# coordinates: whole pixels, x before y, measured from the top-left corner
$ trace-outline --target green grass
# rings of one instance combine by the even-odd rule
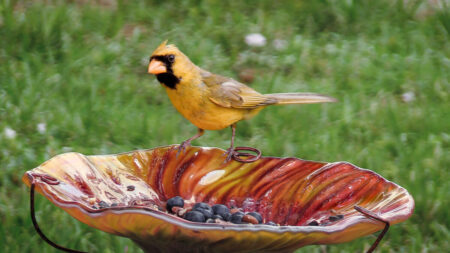
[[[238,124],[237,144],[260,147],[265,155],[294,156],[312,160],[335,161],[344,160],[374,171],[406,188],[414,196],[416,207],[413,216],[405,222],[392,227],[377,252],[442,252],[449,249],[450,113],[449,93],[450,89],[450,20],[448,6],[431,8],[418,1],[294,1],[287,3],[273,3],[269,1],[181,1],[177,5],[159,1],[103,1],[90,5],[59,1],[0,1],[0,242],[3,252],[57,252],[42,241],[34,231],[28,213],[28,190],[21,181],[22,174],[57,154],[72,150],[86,154],[108,154],[181,142],[195,133],[196,128],[176,112],[155,78],[145,73],[149,55],[158,44],[166,39],[176,44],[197,64],[211,71],[236,78],[242,69],[252,69],[256,74],[251,86],[262,92],[312,91],[330,95],[339,99],[340,103],[325,105],[288,106],[268,108],[252,120]],[[37,199],[38,220],[47,235],[64,246],[94,252],[139,252],[130,240],[113,236],[93,229],[77,221],[39,195]],[[340,245],[310,246],[297,252],[361,252],[375,240],[374,235]],[[230,130],[210,131],[194,145],[228,147]],[[266,36],[269,44],[260,48],[251,48],[244,43],[244,35],[258,31]],[[416,100],[408,103],[402,102],[401,95],[406,92],[414,92]],[[276,51],[272,45],[274,39],[286,40],[287,47]],[[6,128],[14,129],[18,135],[10,140],[4,133]],[[38,123],[45,123],[47,127],[44,133],[37,132]]]

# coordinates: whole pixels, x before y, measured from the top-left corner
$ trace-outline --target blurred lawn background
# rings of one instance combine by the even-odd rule
[[[282,1],[148,1],[24,1],[0,0],[0,252],[57,252],[41,240],[34,230],[29,216],[28,189],[21,181],[22,174],[57,154],[73,151],[89,154],[109,154],[181,142],[195,133],[197,129],[176,112],[164,91],[153,76],[146,74],[149,55],[164,39],[174,43],[197,64],[211,71],[236,78],[265,93],[306,91],[327,94],[340,99],[337,104],[270,107],[249,122],[238,123],[237,144],[259,147],[265,155],[298,157],[311,160],[334,161],[344,160],[374,171],[406,188],[416,200],[415,212],[408,221],[392,227],[377,252],[443,252],[450,249],[449,214],[450,116],[450,49],[449,42],[450,22],[448,1],[381,0],[341,1],[326,0]],[[141,252],[130,240],[97,231],[77,221],[40,196],[37,200],[38,220],[44,232],[54,241],[71,248],[93,252]],[[345,244],[325,246],[309,246],[297,252],[362,252],[376,239],[374,234]],[[229,147],[230,129],[220,131],[209,131],[193,145]],[[248,46],[243,38],[250,33],[259,33],[266,37],[266,45],[259,47]]]

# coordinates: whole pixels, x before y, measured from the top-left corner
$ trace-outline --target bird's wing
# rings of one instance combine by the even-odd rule
[[[202,75],[203,82],[208,86],[210,92],[209,99],[214,103],[220,106],[229,108],[250,109],[256,108],[262,106],[277,103],[276,99],[271,98],[261,94],[249,87],[232,79],[209,73],[206,75]]]

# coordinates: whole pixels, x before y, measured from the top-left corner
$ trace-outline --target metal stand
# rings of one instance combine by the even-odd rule
[[[31,181],[30,198],[30,212],[32,221],[35,229],[42,239],[50,245],[55,248],[65,252],[76,253],[86,253],[88,252],[74,250],[63,247],[53,242],[45,236],[38,225],[35,215],[35,203],[34,199],[35,185],[35,181],[34,177],[32,183]],[[33,175],[38,177],[44,182],[51,185],[55,185],[59,184],[58,180],[54,178],[47,175],[39,175],[35,174]]]
[[[369,249],[366,253],[371,253],[375,250],[379,243],[381,241],[388,230],[390,226],[390,222],[382,218],[378,215],[371,211],[359,206],[354,206],[354,209],[368,217],[384,223],[385,225],[384,229],[383,230],[378,236],[376,240]]]

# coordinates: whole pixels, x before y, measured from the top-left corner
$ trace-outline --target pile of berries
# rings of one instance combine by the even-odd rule
[[[263,220],[262,216],[257,212],[249,212],[245,213],[237,208],[229,208],[225,205],[221,204],[216,204],[212,206],[202,202],[196,203],[190,208],[184,208],[184,200],[179,196],[168,199],[166,206],[167,211],[178,216],[190,221],[195,222],[218,223],[226,224],[230,222],[236,224],[262,224]],[[277,224],[271,221],[269,221],[264,224],[276,226]]]
[[[225,205],[221,204],[216,204],[212,206],[206,203],[202,202],[195,203],[194,205],[190,204],[185,205],[183,198],[179,196],[177,196],[167,200],[166,205],[166,211],[177,216],[193,222],[199,222],[227,224],[233,223],[234,224],[263,224],[263,219],[260,213],[256,212],[243,212],[242,209],[235,207],[229,208]],[[306,224],[309,226],[325,226],[338,221],[344,218],[344,215],[340,214],[330,215],[328,218],[322,218],[311,220]],[[112,208],[119,205],[114,203],[110,205],[103,201],[98,201],[98,205],[92,204],[92,209],[99,209]],[[279,225],[272,221],[267,221],[264,225],[279,226]],[[147,206],[149,204],[132,202],[130,206],[143,205]],[[156,206],[160,211],[164,211],[163,207]]]

